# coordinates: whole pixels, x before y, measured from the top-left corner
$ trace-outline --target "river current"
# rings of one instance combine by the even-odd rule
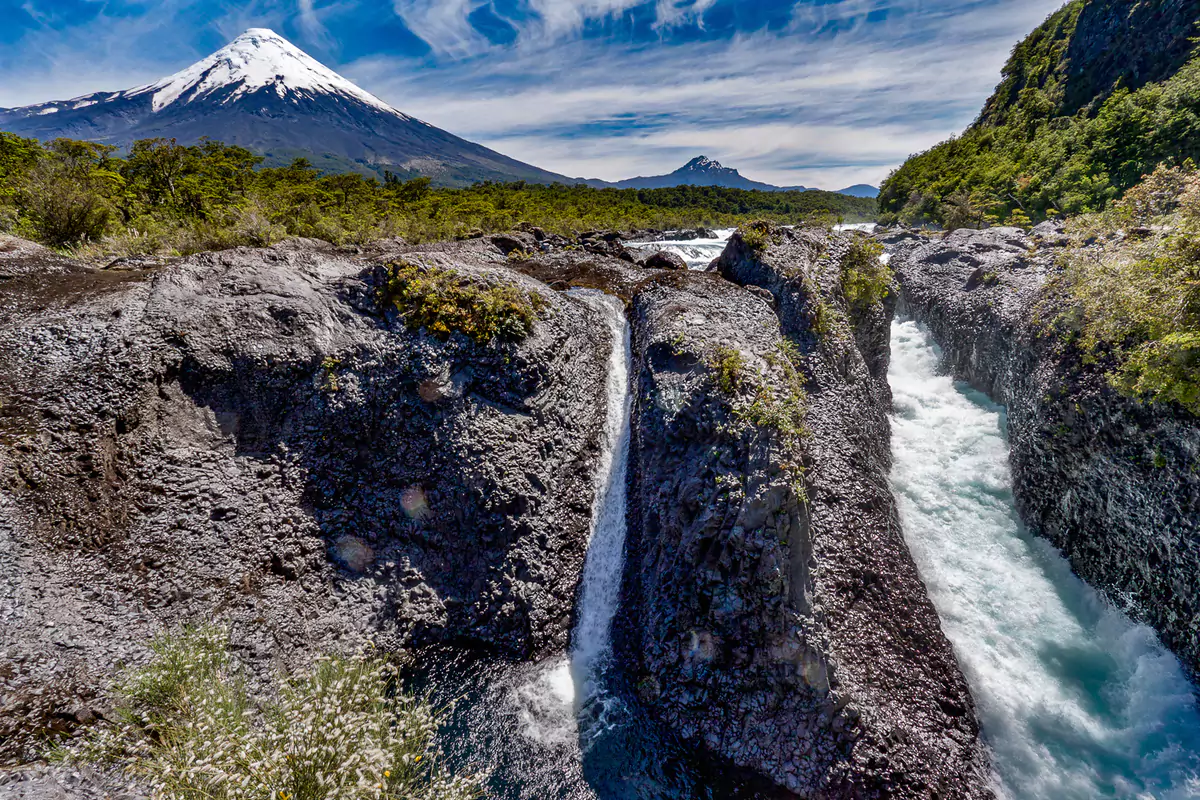
[[[984,735],[992,753],[1002,797],[1054,800],[1129,798],[1168,800],[1200,797],[1200,724],[1192,689],[1179,664],[1147,626],[1135,624],[1072,574],[1069,564],[1052,546],[1025,531],[1014,508],[1004,408],[939,372],[939,353],[928,331],[912,321],[893,324],[890,381],[894,394],[892,482],[908,544],[975,697]]]
[[[892,483],[910,549],[976,700],[983,732],[996,770],[995,789],[1002,800],[1182,800],[1200,797],[1200,722],[1193,690],[1177,661],[1146,626],[1135,624],[1072,574],[1068,563],[1049,544],[1024,531],[1013,504],[1004,408],[939,372],[940,353],[927,331],[911,321],[893,324],[890,379],[895,397]],[[707,772],[695,752],[655,724],[642,710],[611,661],[611,628],[618,608],[623,567],[631,397],[629,331],[620,303],[592,291],[576,294],[608,321],[614,342],[609,374],[604,451],[571,652],[538,664],[515,665],[460,656],[438,660],[435,701],[454,703],[442,741],[453,768],[483,775],[488,796],[499,799],[704,800],[754,796],[749,790]],[[693,269],[703,269],[724,247],[729,232],[721,231],[718,239],[644,244],[680,253]]]

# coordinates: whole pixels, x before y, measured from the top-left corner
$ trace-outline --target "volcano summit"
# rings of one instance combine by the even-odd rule
[[[221,50],[177,73],[156,82],[124,91],[95,93],[68,100],[0,111],[0,129],[46,141],[59,137],[91,140],[124,147],[139,139],[165,137],[190,145],[207,136],[247,148],[277,163],[301,156],[330,158],[332,167],[383,169],[409,175],[424,174],[444,185],[465,185],[481,180],[527,180],[535,182],[569,182],[567,178],[512,159],[404,114],[329,69],[279,35],[267,29],[250,29]]]

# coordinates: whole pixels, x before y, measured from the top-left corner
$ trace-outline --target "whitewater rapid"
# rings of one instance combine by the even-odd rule
[[[1025,532],[1014,509],[1004,410],[980,394],[939,373],[939,354],[927,331],[911,321],[893,325],[891,384],[895,397],[892,481],[908,543],[976,700],[984,736],[992,752],[1000,797],[1057,800],[1108,798],[1171,800],[1200,797],[1200,721],[1192,689],[1180,666],[1148,627],[1133,623],[1072,574],[1067,561],[1047,543]]]
[[[683,258],[690,270],[705,270],[713,260],[721,255],[735,229],[721,229],[712,232],[715,237],[688,240],[639,242],[628,243],[628,247],[638,250],[647,255],[657,251],[664,251],[676,254]]]

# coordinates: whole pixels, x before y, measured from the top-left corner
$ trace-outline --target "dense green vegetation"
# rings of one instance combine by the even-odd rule
[[[537,292],[528,292],[509,284],[488,284],[452,270],[398,263],[389,267],[384,299],[394,304],[412,329],[422,329],[439,338],[447,338],[454,332],[463,333],[478,343],[486,343],[496,339],[507,341],[519,341],[531,333],[537,317],[547,306],[546,300]]]
[[[1200,59],[1185,60],[1193,45],[1186,37],[1194,22],[1184,10],[1173,10],[1170,24],[1179,29],[1163,33],[1164,20],[1148,16],[1145,29],[1121,33],[1119,60],[1104,48],[1086,53],[1087,42],[1076,47],[1075,35],[1087,14],[1118,13],[1118,2],[1070,2],[1016,48],[1004,70],[1002,81],[977,122],[963,134],[911,159],[890,176],[881,189],[880,208],[886,221],[895,219],[910,224],[931,222],[954,228],[999,223],[1026,225],[1051,216],[1098,212],[1160,164],[1176,165],[1200,155]],[[1133,23],[1127,20],[1112,23],[1122,32]],[[1121,61],[1139,68],[1131,72]],[[1146,75],[1160,79],[1145,83]]]
[[[185,148],[170,140],[142,140],[121,156],[112,146],[59,139],[47,145],[0,132],[0,233],[9,232],[60,248],[72,248],[85,257],[189,253],[241,245],[269,245],[288,236],[303,236],[344,244],[401,236],[416,242],[507,230],[525,221],[564,235],[587,230],[734,226],[753,217],[788,222],[872,219],[876,201],[823,192],[760,192],[710,187],[684,187],[650,190],[595,189],[584,186],[482,183],[465,189],[434,189],[427,178],[404,179],[388,173],[382,181],[355,173],[324,174],[303,158],[282,167],[265,168],[249,150],[212,141]]]
[[[1079,242],[1066,261],[1065,269],[1051,287],[1051,326],[1081,350],[1086,362],[1107,365],[1109,382],[1121,393],[1150,401],[1175,403],[1200,417],[1200,173],[1190,164],[1180,168],[1161,167],[1106,212],[1074,219],[1069,229]],[[1117,231],[1138,231],[1134,236],[1116,235]]]
[[[842,261],[841,286],[847,302],[852,311],[861,312],[869,309],[887,298],[893,278],[892,270],[883,260],[884,248],[880,243],[863,238],[855,237]]]
[[[428,705],[395,689],[395,670],[382,660],[364,656],[319,659],[313,667],[281,679],[271,692],[252,691],[229,651],[227,634],[215,628],[202,628],[162,637],[153,644],[154,658],[147,666],[128,672],[114,688],[118,707],[100,724],[62,752],[64,760],[120,768],[149,783],[154,796],[179,800],[323,800],[334,797],[350,800],[467,800],[479,794],[476,784],[446,773],[433,743],[438,717]]]

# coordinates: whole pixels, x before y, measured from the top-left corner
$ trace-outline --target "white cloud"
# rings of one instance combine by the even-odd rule
[[[660,174],[703,152],[752,177],[779,184],[837,187],[859,182],[877,183],[908,156],[946,138],[970,122],[999,78],[999,70],[1013,44],[1053,10],[1058,0],[1007,0],[949,16],[916,0],[906,0],[908,14],[893,1],[894,22],[853,25],[846,23],[884,7],[885,0],[842,0],[819,12],[794,12],[791,31],[746,33],[728,41],[638,45],[565,39],[536,49],[508,48],[430,71],[413,70],[391,58],[366,59],[345,68],[366,87],[410,113],[520,159],[563,174],[614,180],[638,174]],[[819,28],[839,19],[838,36],[806,36],[797,29]]]
[[[969,124],[998,79],[1000,67],[1012,46],[1057,6],[1059,0],[939,0],[844,0],[795,3],[786,29],[745,32],[731,39],[678,42],[669,28],[698,22],[714,0],[656,0],[654,11],[663,40],[651,44],[581,36],[586,22],[618,17],[646,0],[524,0],[528,14],[513,46],[492,45],[470,25],[469,16],[489,0],[387,0],[415,31],[435,45],[435,56],[418,60],[382,55],[331,66],[406,112],[518,158],[567,175],[614,179],[666,172],[701,152],[762,181],[835,187],[863,181],[876,183],[905,158]],[[367,13],[358,0],[218,0],[161,0],[142,18],[100,18],[75,30],[30,30],[20,47],[0,52],[0,106],[22,105],[150,82],[207,53],[195,51],[194,31],[173,22],[180,12],[204,5],[213,28],[230,38],[251,25],[276,26],[291,17],[305,37],[316,39],[341,16]]]

